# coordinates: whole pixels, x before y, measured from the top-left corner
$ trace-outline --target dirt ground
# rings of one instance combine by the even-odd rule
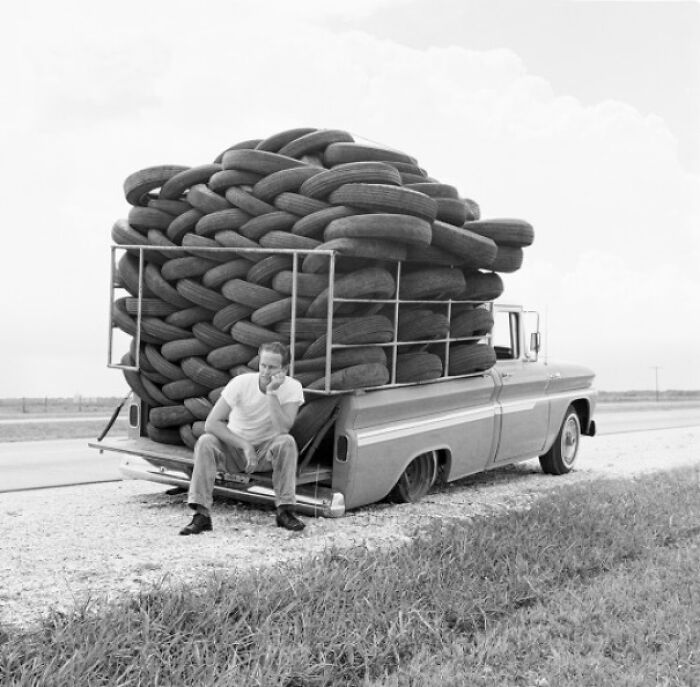
[[[522,508],[547,491],[590,480],[615,477],[631,477],[644,472],[684,467],[700,487],[700,428],[683,428],[584,438],[576,470],[565,477],[544,476],[536,460],[466,478],[435,490],[419,503],[400,505],[382,503],[353,511],[339,519],[305,518],[307,529],[299,535],[275,527],[273,510],[220,500],[213,508],[214,531],[195,537],[180,537],[177,532],[190,518],[183,496],[167,496],[163,485],[137,481],[1,494],[0,515],[5,523],[0,560],[0,623],[21,626],[34,623],[48,608],[68,609],[89,599],[93,603],[159,585],[194,583],[206,573],[264,566],[316,554],[333,547],[362,546],[372,548],[396,545],[414,536],[417,527],[433,519],[458,519],[498,512],[507,508]]]

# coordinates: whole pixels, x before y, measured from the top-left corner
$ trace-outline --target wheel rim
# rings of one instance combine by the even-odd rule
[[[577,415],[573,413],[566,418],[562,431],[561,438],[561,454],[563,463],[570,468],[575,461],[577,454],[580,441],[580,423]]]
[[[425,494],[434,483],[437,473],[437,457],[435,452],[431,451],[417,456],[407,467],[401,477],[401,486],[404,497],[409,501],[417,500]]]

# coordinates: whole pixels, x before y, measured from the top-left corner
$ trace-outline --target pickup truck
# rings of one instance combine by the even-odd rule
[[[491,309],[495,326],[488,335],[474,338],[490,344],[496,352],[496,364],[484,371],[406,384],[389,383],[378,387],[335,393],[324,390],[307,391],[306,395],[323,395],[334,400],[315,433],[300,448],[297,482],[297,506],[300,513],[332,517],[389,497],[402,502],[417,502],[437,483],[450,482],[475,473],[538,457],[544,472],[559,475],[573,470],[582,435],[595,436],[593,371],[579,365],[540,361],[539,317],[519,306],[488,302],[480,305]],[[147,405],[132,392],[129,403],[129,436],[90,443],[95,448],[124,454],[120,470],[125,478],[144,479],[186,489],[194,465],[190,448],[160,444],[146,437]],[[259,503],[273,503],[272,474],[218,474],[214,495]],[[402,302],[396,298],[377,302],[395,304],[397,311]],[[380,344],[396,352],[397,341]],[[328,338],[328,351],[336,345]],[[331,286],[330,303],[334,300]]]

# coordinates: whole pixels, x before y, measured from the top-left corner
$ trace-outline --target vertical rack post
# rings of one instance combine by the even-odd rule
[[[108,320],[108,359],[107,363],[108,367],[112,365],[113,345],[113,337],[114,331],[112,309],[113,311],[115,280],[115,260],[116,246],[110,246],[110,278]]]
[[[139,247],[139,272],[138,291],[137,314],[135,353],[135,357],[134,364],[137,369],[140,367],[140,354],[141,334],[142,312],[143,284],[144,258],[144,251],[143,247]]]
[[[295,249],[293,256],[292,274],[293,276],[292,285],[292,292],[291,296],[292,300],[291,307],[291,320],[290,343],[290,367],[289,365],[290,376],[294,376],[295,360],[296,328],[297,298],[298,259],[298,254]]]
[[[400,291],[401,269],[401,261],[397,261],[396,266],[396,284],[394,300],[394,332],[392,344],[392,358],[390,384],[396,384],[396,374],[398,351],[398,335],[399,321],[400,299],[399,295]]]
[[[324,391],[330,392],[330,380],[332,365],[331,366],[332,344],[332,334],[334,303],[334,288],[335,266],[335,250],[330,254],[328,295],[327,308],[327,324],[326,347],[325,377],[324,384]]]
[[[447,310],[448,330],[446,338],[443,376],[445,377],[449,376],[450,349],[451,339],[452,341],[451,332],[452,308],[452,299],[450,298],[447,303]]]

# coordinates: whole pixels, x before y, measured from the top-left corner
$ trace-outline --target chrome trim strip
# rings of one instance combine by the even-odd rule
[[[495,416],[499,410],[497,406],[491,405],[472,409],[456,411],[448,414],[397,424],[389,425],[358,432],[357,437],[357,443],[358,447],[414,435],[426,431],[445,428],[463,422],[484,419]]]

